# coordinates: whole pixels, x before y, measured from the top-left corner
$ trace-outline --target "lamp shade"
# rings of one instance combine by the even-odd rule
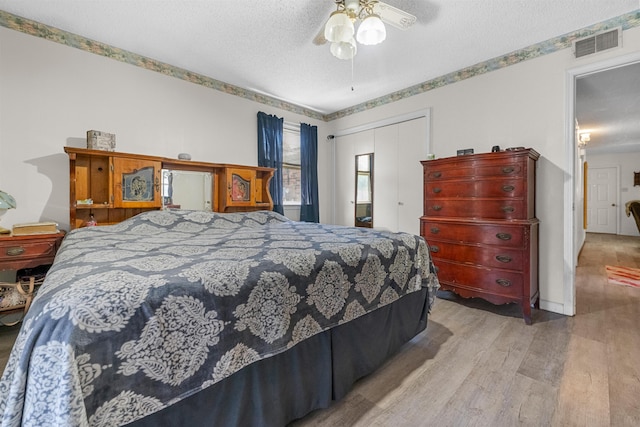
[[[331,44],[330,50],[332,54],[336,57],[340,59],[346,60],[351,59],[356,55],[357,51],[357,46],[355,41],[352,37],[348,42],[335,42]]]
[[[5,192],[0,190],[0,209],[9,209],[16,208],[16,202],[15,200],[12,196]]]
[[[386,39],[386,29],[381,19],[376,14],[371,14],[365,18],[359,26],[357,34],[357,41],[364,45],[374,45],[380,43]]]
[[[345,11],[334,11],[331,15],[325,26],[325,30],[324,34],[326,40],[333,43],[338,42],[347,42],[353,37],[355,30],[353,23]]]

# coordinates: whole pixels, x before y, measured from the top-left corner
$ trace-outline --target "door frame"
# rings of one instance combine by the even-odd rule
[[[574,208],[578,202],[583,202],[584,195],[581,189],[582,183],[576,181],[576,172],[581,165],[582,161],[576,141],[575,112],[576,78],[635,63],[640,61],[640,52],[634,53],[584,65],[567,70],[566,77],[565,109],[566,113],[565,124],[565,161],[564,168],[567,179],[564,180],[564,189],[563,229],[569,231],[564,234],[564,251],[563,292],[564,296],[563,307],[563,314],[572,316],[576,313],[575,286],[575,277],[578,255],[584,241],[583,237],[579,242],[577,236],[583,236],[584,230],[577,230],[582,222],[576,217],[583,214]]]

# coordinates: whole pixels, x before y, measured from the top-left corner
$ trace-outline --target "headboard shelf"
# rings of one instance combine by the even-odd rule
[[[70,163],[70,229],[82,227],[94,221],[99,225],[114,224],[145,211],[163,209],[173,205],[172,199],[163,192],[162,170],[198,172],[208,173],[212,176],[211,195],[212,205],[210,210],[217,212],[229,212],[263,210],[273,210],[273,202],[269,190],[269,184],[275,169],[263,167],[181,160],[154,156],[71,147],[64,147],[64,151],[68,154]]]

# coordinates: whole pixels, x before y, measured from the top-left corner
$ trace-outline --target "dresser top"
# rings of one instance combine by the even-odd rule
[[[424,165],[434,162],[442,163],[449,162],[457,162],[461,161],[465,162],[504,159],[510,159],[522,157],[528,157],[536,161],[540,156],[538,152],[531,148],[523,148],[525,149],[513,150],[506,150],[498,152],[493,152],[446,157],[433,160],[424,160],[420,162]]]

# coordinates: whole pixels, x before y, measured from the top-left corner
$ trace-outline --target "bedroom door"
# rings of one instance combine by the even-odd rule
[[[618,205],[617,199],[618,189],[618,167],[590,167],[588,170],[587,219],[587,232],[617,234]]]

